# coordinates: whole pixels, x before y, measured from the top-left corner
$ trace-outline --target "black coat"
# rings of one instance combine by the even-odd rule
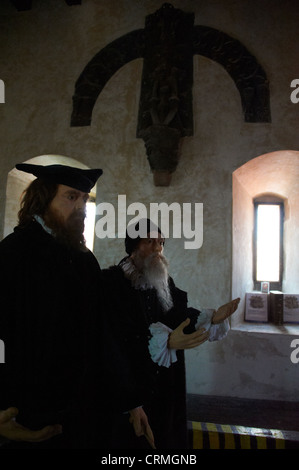
[[[51,423],[61,423],[64,427],[63,437],[67,443],[69,431],[79,430],[81,423],[78,415],[78,396],[87,384],[86,378],[91,369],[97,368],[98,364],[91,364],[90,357],[98,357],[94,340],[95,325],[100,319],[100,307],[101,271],[97,261],[91,252],[75,252],[58,243],[36,222],[32,222],[27,228],[18,228],[0,243],[0,296],[1,301],[0,324],[0,337],[5,343],[5,364],[0,364],[0,409],[15,405],[20,410],[18,422],[35,430]],[[72,445],[76,445],[76,438],[72,437]],[[86,398],[89,392],[85,389],[83,394]],[[82,401],[81,410],[85,409]]]
[[[150,424],[154,433],[157,449],[178,448],[187,448],[186,397],[184,350],[177,351],[177,361],[168,368],[158,365],[152,361],[148,348],[148,342],[151,337],[149,329],[150,324],[160,321],[172,329],[174,329],[189,316],[191,323],[185,331],[186,334],[194,331],[194,327],[199,311],[187,307],[187,294],[176,287],[171,277],[169,283],[174,305],[172,309],[165,313],[161,309],[155,289],[139,290],[132,287],[130,281],[126,279],[120,266],[115,266],[107,270],[103,270],[105,290],[110,310],[111,329],[118,335],[118,341],[123,349],[123,355],[127,360],[127,366],[123,365],[124,381],[128,382],[124,388],[130,391],[130,397],[123,397],[131,404],[131,408],[137,405],[143,405],[144,409],[148,416]],[[132,438],[128,425],[126,431],[123,432],[122,447],[138,447],[142,440]]]

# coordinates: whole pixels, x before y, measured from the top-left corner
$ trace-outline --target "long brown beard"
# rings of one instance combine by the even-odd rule
[[[79,251],[88,251],[83,233],[84,233],[84,220],[86,215],[84,211],[78,210],[70,215],[65,222],[57,211],[49,208],[44,217],[45,222],[47,226],[51,229],[56,240],[60,243]]]

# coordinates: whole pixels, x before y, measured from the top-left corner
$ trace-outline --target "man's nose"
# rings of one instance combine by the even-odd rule
[[[156,239],[154,242],[154,251],[159,252],[161,252],[163,247],[159,239]]]
[[[85,211],[86,209],[86,201],[83,197],[79,197],[76,202],[76,209],[81,209]]]

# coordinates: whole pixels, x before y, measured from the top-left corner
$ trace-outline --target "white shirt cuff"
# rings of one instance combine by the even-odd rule
[[[201,328],[205,328],[207,332],[210,331],[209,342],[221,340],[226,337],[230,329],[229,319],[226,319],[222,322],[218,324],[211,324],[213,314],[215,309],[202,309],[195,327],[196,327],[196,331]]]
[[[161,322],[157,322],[150,325],[149,329],[153,337],[149,341],[149,350],[152,360],[160,366],[163,366],[169,368],[171,364],[177,361],[176,350],[168,348],[168,339],[169,335],[173,330],[168,327]]]

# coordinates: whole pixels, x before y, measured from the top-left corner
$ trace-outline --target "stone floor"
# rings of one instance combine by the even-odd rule
[[[299,402],[287,402],[268,400],[259,400],[235,398],[204,396],[189,394],[187,396],[187,416],[188,420],[234,425],[248,426],[273,429],[293,431],[299,431]]]

